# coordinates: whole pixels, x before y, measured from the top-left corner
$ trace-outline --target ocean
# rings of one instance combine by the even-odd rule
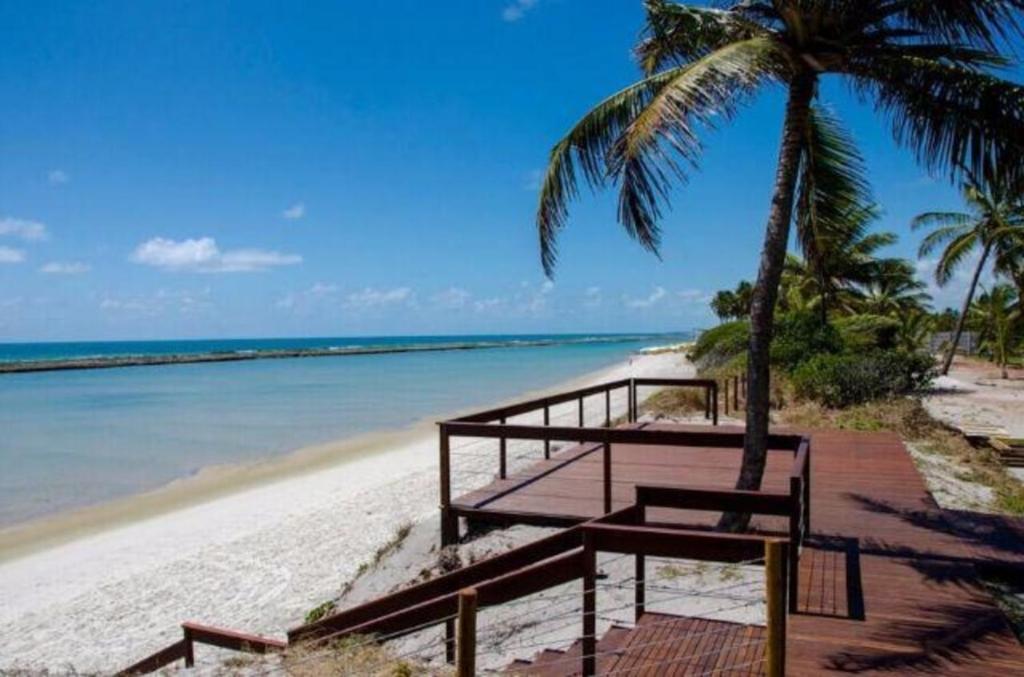
[[[0,374],[0,527],[153,489],[212,465],[252,462],[312,445],[370,432],[398,429],[428,418],[475,406],[486,406],[531,390],[545,388],[615,363],[642,347],[685,339],[681,335],[537,335],[284,339],[78,343],[0,344],[0,361],[26,361],[116,357],[131,355],[182,355],[245,351],[308,350],[361,347],[405,349],[410,346],[483,343],[497,347],[439,352],[405,352],[8,374]]]

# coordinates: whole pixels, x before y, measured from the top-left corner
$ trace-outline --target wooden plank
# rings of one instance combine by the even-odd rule
[[[191,622],[186,622],[181,625],[192,641],[231,650],[252,653],[262,654],[282,650],[287,647],[287,642],[279,640]]]
[[[116,673],[116,677],[128,677],[150,673],[158,670],[186,657],[189,647],[189,643],[185,638],[140,660],[127,668]]]
[[[313,623],[296,627],[288,632],[289,641],[293,642],[301,639],[340,631],[360,625],[372,619],[436,597],[450,591],[471,586],[494,577],[503,572],[520,568],[565,552],[581,545],[581,533],[575,529],[569,529],[476,563],[445,575],[353,608],[344,610]]]
[[[792,497],[788,494],[757,491],[730,490],[666,485],[636,485],[636,500],[639,505],[682,509],[720,511],[735,510],[733,511],[788,516],[794,509]]]

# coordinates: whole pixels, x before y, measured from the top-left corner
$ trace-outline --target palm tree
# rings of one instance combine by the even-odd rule
[[[1002,379],[1008,379],[1008,363],[1016,338],[1015,329],[1020,316],[1020,311],[1016,308],[1015,293],[1010,285],[997,285],[990,291],[983,293],[970,308],[971,319],[981,327],[982,341],[982,348],[988,352],[993,360],[1001,369]]]
[[[636,50],[644,74],[641,80],[610,96],[586,114],[552,150],[540,196],[537,218],[543,266],[550,276],[557,258],[556,236],[567,223],[569,202],[578,195],[578,173],[593,188],[618,185],[618,219],[630,235],[654,253],[659,249],[661,218],[674,177],[683,181],[702,156],[701,132],[729,119],[769,83],[783,86],[788,94],[773,193],[752,303],[748,369],[749,385],[743,463],[736,487],[759,489],[765,464],[769,418],[769,358],[774,314],[796,194],[814,194],[827,206],[831,184],[811,185],[820,155],[810,125],[819,83],[826,75],[840,76],[889,120],[897,143],[911,148],[929,169],[954,171],[962,165],[979,170],[987,159],[999,166],[1016,167],[1024,147],[1024,89],[994,75],[992,69],[1008,63],[997,51],[1003,38],[1021,33],[1016,21],[1024,0],[740,0],[723,9],[646,0],[646,31]],[[849,196],[837,195],[834,203],[841,209]]]
[[[931,297],[925,290],[925,284],[915,277],[915,271],[908,262],[901,260],[889,260],[881,266],[880,274],[864,287],[862,297],[856,307],[857,312],[879,315],[889,315],[901,318],[927,310],[931,302]]]
[[[934,328],[934,319],[929,313],[917,309],[899,313],[897,317],[900,323],[896,336],[898,346],[905,351],[914,352],[921,350],[926,346]]]
[[[872,285],[883,284],[883,279],[899,270],[903,261],[890,258],[877,258],[877,251],[898,241],[896,235],[889,233],[867,233],[868,226],[878,213],[874,206],[856,208],[848,213],[840,225],[812,235],[810,245],[804,245],[804,251],[811,250],[813,258],[802,259],[793,255],[788,256],[783,275],[791,277],[790,285],[798,287],[807,300],[810,307],[818,309],[824,322],[830,308],[848,314],[856,311],[865,298],[864,289]]]
[[[1010,267],[1015,259],[1015,252],[1019,252],[1019,239],[1024,231],[1024,204],[1021,200],[1021,194],[1012,188],[1014,182],[1007,176],[987,171],[988,179],[968,170],[962,193],[970,212],[929,212],[917,216],[911,224],[914,229],[930,227],[934,229],[923,240],[919,249],[919,256],[925,258],[940,247],[944,247],[935,270],[935,280],[941,286],[947,284],[957,270],[967,262],[971,254],[980,250],[980,255],[974,269],[942,368],[942,374],[948,374],[967,319],[968,312],[981,275],[994,251],[1001,267]]]

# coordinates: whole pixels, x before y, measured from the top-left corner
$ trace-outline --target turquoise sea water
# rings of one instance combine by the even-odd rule
[[[264,340],[0,345],[0,359],[29,360],[105,355],[199,352],[432,342],[553,339],[552,345],[445,352],[407,353],[158,366],[0,375],[0,526],[152,489],[213,464],[245,462],[277,455],[308,445],[373,431],[393,429],[467,407],[485,406],[537,388],[547,387],[616,362],[642,347],[667,342],[679,337],[648,336],[644,337],[571,337],[449,337],[361,339],[272,339]]]

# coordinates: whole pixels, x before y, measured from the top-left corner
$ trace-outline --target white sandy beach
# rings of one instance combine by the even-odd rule
[[[437,442],[434,427],[428,421],[407,430],[343,442],[294,455],[295,462],[271,462],[261,469],[239,469],[234,475],[253,480],[248,488],[222,470],[221,491],[200,492],[204,502],[162,512],[177,503],[166,496],[190,496],[188,482],[137,500],[117,503],[118,511],[137,520],[121,524],[109,507],[19,531],[16,538],[0,538],[0,595],[0,670],[14,667],[106,672],[123,666],[180,638],[179,624],[186,619],[279,638],[301,620],[308,610],[335,595],[402,523],[437,519]],[[666,375],[685,377],[693,371],[680,354],[644,354],[607,370],[576,380],[564,388],[631,376]],[[60,543],[70,525],[85,536]],[[37,540],[57,543],[40,550],[32,529],[38,534]]]

